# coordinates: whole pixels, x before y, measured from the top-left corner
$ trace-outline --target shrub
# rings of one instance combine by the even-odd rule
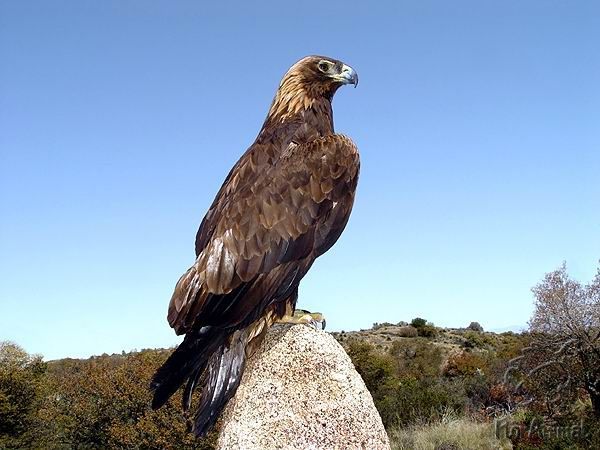
[[[398,330],[397,334],[401,337],[413,338],[418,336],[418,332],[416,328],[412,326],[401,326]]]
[[[495,383],[490,387],[489,392],[489,401],[490,405],[496,407],[497,410],[507,411],[509,407],[513,406],[513,402],[511,398],[511,392],[509,388],[510,387],[503,383]]]
[[[457,384],[451,381],[440,379],[417,379],[412,376],[400,379],[395,389],[391,390],[379,405],[378,409],[384,424],[387,428],[398,425],[407,425],[438,420],[448,411],[458,415],[464,413],[465,401],[464,393]]]
[[[411,321],[411,326],[417,329],[418,335],[424,337],[429,337],[429,338],[437,336],[437,331],[435,327],[432,323],[426,321],[425,319],[417,317]]]
[[[31,447],[33,437],[30,431],[33,424],[33,415],[42,396],[42,382],[47,367],[40,356],[30,356],[18,345],[8,342],[0,342],[0,448],[24,448]]]
[[[389,355],[376,350],[374,346],[366,342],[352,341],[349,345],[347,351],[357,371],[363,379],[367,388],[370,392],[377,408],[380,408],[384,399],[393,385],[396,379],[394,374],[397,370],[394,359]]]
[[[507,361],[520,355],[524,347],[527,346],[531,339],[531,337],[527,334],[502,333],[502,334],[496,336],[497,340],[496,347],[497,357]]]
[[[432,338],[436,336],[437,334],[437,329],[431,324],[427,324],[417,329],[418,333],[419,336],[428,338]]]
[[[461,351],[462,352],[450,354],[443,368],[443,374],[448,377],[465,376],[471,376],[486,373],[489,367],[489,361],[487,355],[480,353]]]
[[[454,382],[461,385],[467,399],[467,410],[473,415],[484,412],[490,403],[490,386],[485,377],[481,374],[475,374],[477,375],[454,379]]]
[[[197,439],[187,433],[177,400],[171,401],[157,411],[150,410],[150,393],[146,383],[169,352],[152,350],[129,354],[125,357],[102,356],[70,363],[51,371],[48,378],[48,388],[54,395],[47,396],[38,413],[39,421],[36,432],[37,443],[33,448],[122,448],[173,449],[177,448],[208,449],[212,444],[210,439]]]
[[[425,319],[417,317],[418,318],[414,318],[411,322],[411,325],[417,329],[422,327],[426,325],[427,323],[427,321]]]
[[[482,326],[477,322],[471,322],[467,328],[468,329],[477,332],[483,332],[484,330]]]
[[[485,346],[486,342],[480,333],[472,331],[467,331],[464,335],[464,340],[462,346],[465,348],[482,348]]]
[[[396,340],[390,348],[389,353],[395,360],[398,377],[413,377],[419,379],[428,377],[433,378],[440,376],[443,357],[440,347],[424,339],[409,340]]]

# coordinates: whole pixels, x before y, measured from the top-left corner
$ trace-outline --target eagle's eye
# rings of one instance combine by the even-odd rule
[[[318,68],[320,71],[325,73],[328,72],[331,67],[331,63],[330,63],[326,61],[320,61],[318,64]]]

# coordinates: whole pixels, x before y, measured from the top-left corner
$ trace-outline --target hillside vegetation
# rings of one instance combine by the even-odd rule
[[[395,449],[465,450],[488,449],[600,449],[600,266],[593,280],[584,285],[570,278],[564,265],[546,275],[533,289],[534,311],[527,333],[487,333],[476,321],[460,329],[440,328],[422,318],[415,318],[410,322],[375,324],[367,330],[332,333],[347,352],[371,393]],[[0,448],[68,449],[72,448],[213,449],[217,430],[204,439],[195,440],[188,432],[177,403],[179,394],[158,411],[150,410],[149,379],[173,350],[147,350],[117,355],[104,355],[84,360],[67,359],[44,362],[41,356],[29,355],[15,343],[1,342],[0,347]]]
[[[28,448],[51,449],[90,448],[120,448],[171,449],[179,448],[202,449],[212,448],[211,439],[196,440],[186,432],[186,425],[182,419],[178,404],[171,402],[157,412],[149,409],[150,396],[147,387],[154,370],[165,360],[171,350],[147,350],[118,355],[103,355],[83,360],[67,359],[45,362],[38,356],[30,356],[13,343],[0,343],[0,448]]]
[[[536,335],[528,333],[485,333],[479,324],[472,323],[464,329],[438,328],[417,317],[410,325],[404,322],[375,324],[370,330],[335,333],[337,339],[344,346],[371,392],[395,449],[502,449],[506,448],[527,449],[600,449],[600,422],[596,416],[589,397],[581,388],[574,397],[565,392],[565,396],[551,399],[546,396],[546,385],[552,382],[546,375],[537,378],[533,372],[528,372],[523,355],[530,350]]]
[[[369,330],[332,333],[347,351],[370,391],[395,448],[406,449],[600,448],[600,434],[588,401],[583,394],[576,401],[577,407],[570,416],[548,417],[542,401],[520,405],[523,396],[505,381],[505,370],[531,339],[528,334],[484,332],[476,323],[464,329],[438,328],[420,318],[411,323],[376,324]],[[0,448],[142,448],[146,449],[213,448],[215,434],[198,441],[188,434],[175,399],[156,412],[149,409],[150,396],[146,386],[151,375],[169,354],[170,350],[149,350],[117,355],[104,355],[84,360],[68,359],[45,362],[40,357],[29,355],[12,343],[3,343],[0,348]],[[553,433],[562,423],[580,427],[576,433]]]

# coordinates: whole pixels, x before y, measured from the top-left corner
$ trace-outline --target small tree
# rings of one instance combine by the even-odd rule
[[[411,321],[411,325],[417,329],[423,327],[427,324],[427,321],[425,319],[418,317],[416,317]]]
[[[525,348],[518,362],[525,375],[525,386],[540,400],[545,404],[549,411],[564,410],[568,403],[578,395],[578,390],[582,389],[589,395],[595,416],[600,418],[600,266],[593,281],[585,286],[570,278],[564,263],[560,268],[547,274],[541,282],[532,289],[535,297],[535,311],[529,324],[532,340],[530,345]]]
[[[467,328],[468,329],[477,332],[483,332],[484,330],[482,326],[477,322],[471,322]]]
[[[46,369],[46,365],[40,356],[31,356],[16,344],[9,342],[0,342],[0,448],[24,448],[30,446],[32,437],[29,432],[33,422],[34,413],[39,401],[42,380]]]
[[[437,331],[433,323],[429,322],[422,318],[418,317],[411,320],[411,326],[417,329],[418,335],[419,336],[431,338],[437,336]]]

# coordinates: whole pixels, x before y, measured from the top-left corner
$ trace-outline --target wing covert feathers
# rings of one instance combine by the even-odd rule
[[[256,144],[246,153],[230,173],[205,218],[198,233],[198,255],[194,265],[179,279],[171,301],[168,318],[178,334],[186,332],[201,318],[207,305],[216,302],[235,302],[228,307],[236,309],[235,298],[231,294],[243,284],[253,283],[256,278],[283,264],[301,260],[312,254],[314,259],[325,251],[337,240],[347,221],[352,206],[359,168],[358,152],[353,142],[343,135],[329,135],[301,145],[289,144],[277,157],[275,151]]]

